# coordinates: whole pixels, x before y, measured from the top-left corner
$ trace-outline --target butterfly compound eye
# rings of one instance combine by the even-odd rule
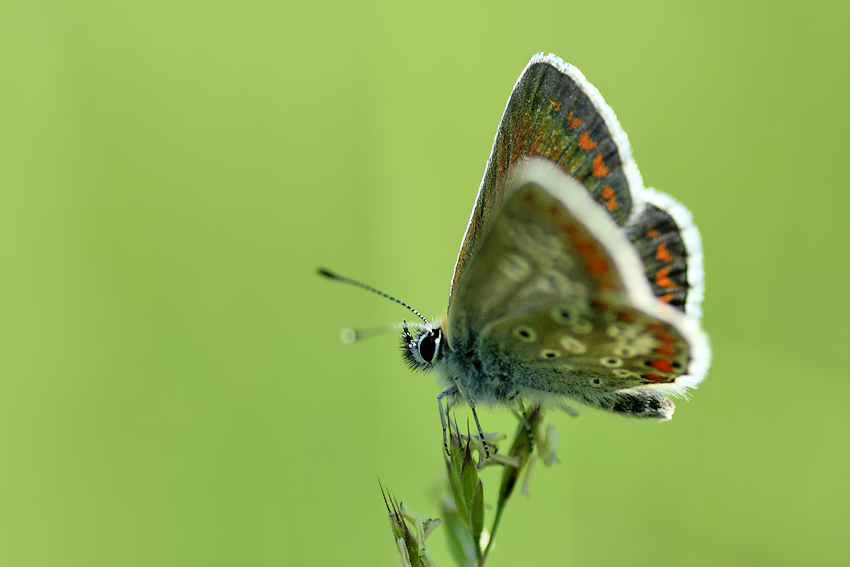
[[[419,357],[426,363],[432,363],[435,359],[438,353],[441,336],[440,329],[432,329],[423,334],[419,337],[417,346]]]
[[[401,344],[403,357],[412,369],[428,370],[440,355],[442,332],[440,328],[423,327],[417,331],[414,336],[406,327],[403,334]]]

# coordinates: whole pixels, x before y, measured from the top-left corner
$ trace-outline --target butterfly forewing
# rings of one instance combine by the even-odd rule
[[[625,223],[633,209],[632,186],[643,186],[638,171],[632,162],[628,142],[613,113],[593,86],[588,83],[577,69],[553,56],[538,55],[533,58],[515,85],[498,130],[477,199],[460,251],[453,279],[453,289],[481,235],[504,197],[510,174],[518,162],[528,157],[544,157],[555,163],[563,171],[581,181],[591,196],[620,224]]]

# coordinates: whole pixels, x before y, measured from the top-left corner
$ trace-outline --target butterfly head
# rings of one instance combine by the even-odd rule
[[[412,369],[428,371],[442,358],[444,346],[444,332],[441,323],[427,323],[411,331],[405,322],[401,338],[401,346],[403,358]]]
[[[404,360],[413,369],[428,371],[432,369],[434,365],[442,360],[446,346],[444,342],[446,320],[431,323],[419,312],[406,303],[377,289],[347,277],[342,276],[321,267],[318,271],[322,276],[365,289],[397,303],[410,310],[422,320],[412,332],[405,321],[402,328],[401,345]],[[359,332],[355,330],[350,330],[344,336],[344,342],[350,342],[373,335],[374,331]]]

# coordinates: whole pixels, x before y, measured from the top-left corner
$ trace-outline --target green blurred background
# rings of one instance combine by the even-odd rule
[[[691,208],[705,240],[708,288],[704,311],[716,358],[708,379],[669,424],[640,423],[585,410],[579,418],[551,416],[561,434],[559,466],[535,471],[531,499],[512,500],[489,565],[839,565],[850,558],[850,374],[847,362],[850,308],[847,166],[850,87],[847,2],[381,2],[53,2],[5,0],[0,15],[0,565],[397,565],[378,479],[410,507],[433,517],[443,469],[434,379],[406,371],[392,335],[345,347],[337,341],[340,328],[397,322],[409,314],[389,302],[318,278],[313,271],[321,264],[394,293],[431,316],[443,314],[454,261],[498,122],[514,82],[533,52],[553,52],[579,67],[616,110],[645,179]],[[514,427],[509,413],[483,411],[486,429]],[[429,545],[440,566],[452,565],[439,528]]]

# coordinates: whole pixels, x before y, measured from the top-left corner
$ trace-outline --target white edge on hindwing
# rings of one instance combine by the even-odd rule
[[[592,234],[609,254],[622,281],[630,303],[635,308],[672,326],[679,331],[689,345],[691,359],[686,373],[676,378],[674,384],[662,384],[645,387],[653,390],[676,394],[682,394],[678,387],[695,387],[706,375],[710,361],[710,350],[707,337],[696,319],[658,300],[654,295],[646,277],[630,278],[623,275],[637,273],[644,274],[644,266],[635,247],[622,229],[599,204],[592,199],[582,184],[559,169],[549,160],[537,157],[527,159],[518,168],[513,184],[517,188],[529,183],[539,186],[564,204],[572,216]]]

